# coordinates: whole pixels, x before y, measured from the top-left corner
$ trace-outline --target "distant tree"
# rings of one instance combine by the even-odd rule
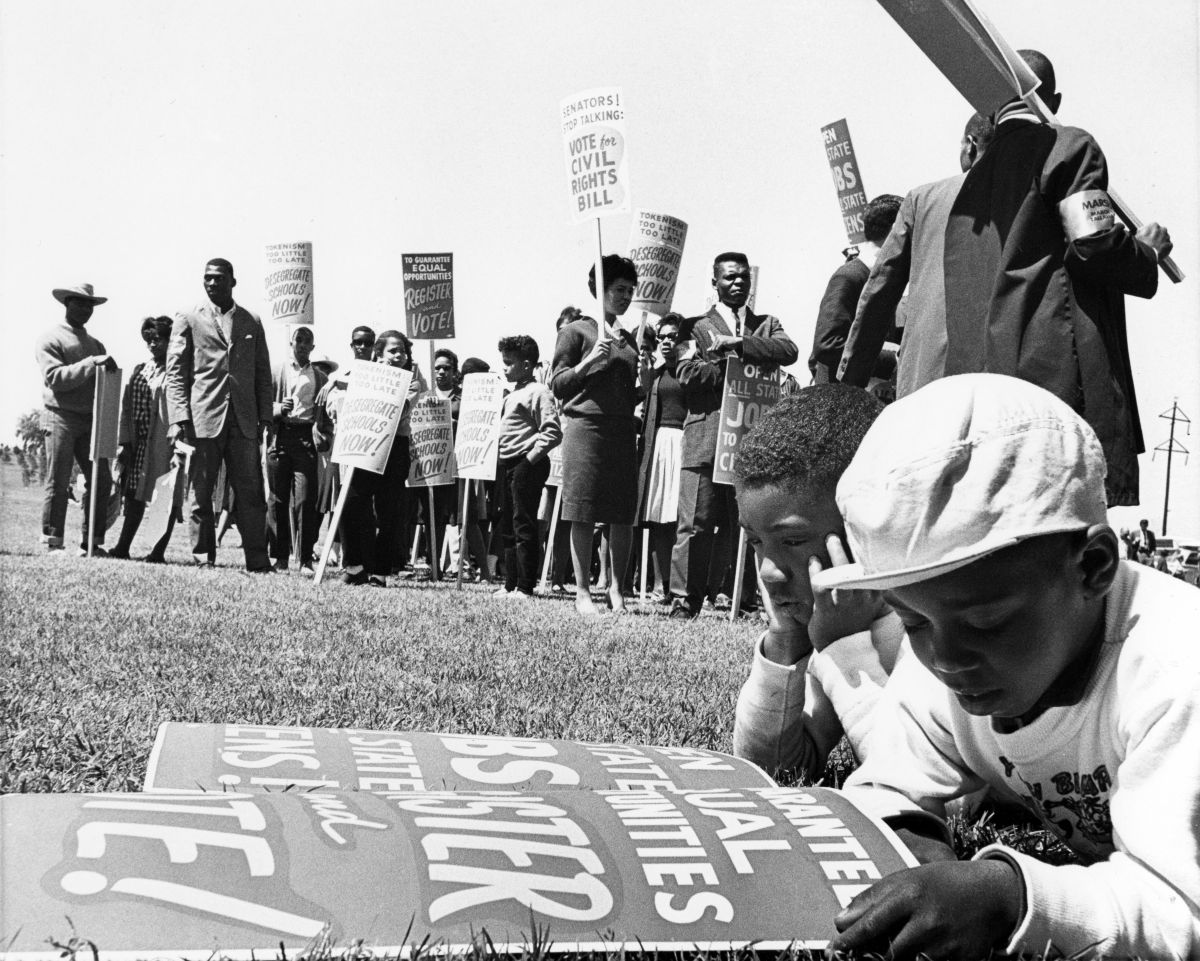
[[[17,425],[17,436],[27,457],[31,472],[35,464],[41,479],[44,483],[47,470],[45,434],[41,422],[41,410],[36,408],[19,417]]]

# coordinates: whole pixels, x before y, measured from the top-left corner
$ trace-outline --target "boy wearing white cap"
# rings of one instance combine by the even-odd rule
[[[1080,856],[1083,865],[1051,866],[1000,845],[986,847],[970,862],[931,862],[880,880],[837,916],[831,952],[888,948],[898,957],[987,957],[990,951],[1085,953],[1107,956],[1200,957],[1200,648],[1195,641],[1200,595],[1175,580],[1126,561],[1106,518],[1103,455],[1093,429],[1056,397],[1024,381],[992,374],[969,374],[938,380],[891,406],[871,428],[837,488],[837,500],[856,561],[814,575],[817,589],[878,589],[903,621],[915,657],[902,657],[876,704],[863,764],[847,781],[846,790],[911,833],[941,832],[946,802],[985,786],[1027,807]]]

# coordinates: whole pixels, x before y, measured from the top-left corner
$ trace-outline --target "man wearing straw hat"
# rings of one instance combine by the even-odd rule
[[[90,282],[70,287],[53,289],[52,294],[65,308],[65,320],[44,333],[35,344],[35,357],[43,377],[44,427],[47,432],[47,472],[42,520],[43,535],[49,551],[63,549],[68,494],[73,465],[77,463],[84,474],[88,488],[82,502],[83,514],[80,554],[86,553],[89,533],[88,509],[92,474],[90,451],[96,367],[116,370],[116,363],[101,342],[85,331],[95,305],[106,303],[107,298],[96,296]],[[107,504],[111,483],[108,461],[102,461],[97,476],[96,503]],[[97,531],[95,552],[100,555],[104,534],[102,517],[101,529]]]

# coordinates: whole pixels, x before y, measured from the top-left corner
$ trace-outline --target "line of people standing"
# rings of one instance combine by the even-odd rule
[[[714,258],[712,282],[717,301],[706,314],[687,320],[673,313],[656,324],[660,346],[642,342],[619,321],[629,308],[638,279],[634,263],[612,254],[602,258],[604,326],[585,316],[564,325],[558,335],[550,379],[564,421],[562,519],[570,524],[577,611],[588,616],[600,613],[591,595],[590,575],[592,548],[597,524],[607,528],[607,604],[615,612],[623,611],[634,525],[647,523],[655,541],[654,557],[672,618],[698,617],[712,586],[729,587],[739,527],[733,487],[713,482],[713,463],[727,358],[732,356],[772,369],[795,362],[799,353],[777,318],[748,309],[752,273],[747,256],[729,251]],[[752,561],[747,557],[743,607],[750,612],[758,605]],[[642,404],[641,461],[636,414]],[[589,289],[595,297],[595,268],[589,274]]]

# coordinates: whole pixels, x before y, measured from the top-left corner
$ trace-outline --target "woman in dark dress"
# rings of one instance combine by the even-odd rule
[[[637,503],[637,441],[634,409],[638,400],[639,353],[634,335],[621,327],[618,318],[629,308],[637,282],[637,271],[631,260],[612,254],[602,259],[605,316],[601,326],[587,316],[563,326],[559,333],[553,358],[551,388],[560,402],[563,425],[563,479],[561,520],[571,523],[571,551],[576,580],[576,611],[587,616],[599,614],[590,594],[590,561],[595,524],[609,524],[609,605],[616,614],[625,611],[622,587],[629,561]],[[589,272],[589,288],[595,296],[595,267]]]

